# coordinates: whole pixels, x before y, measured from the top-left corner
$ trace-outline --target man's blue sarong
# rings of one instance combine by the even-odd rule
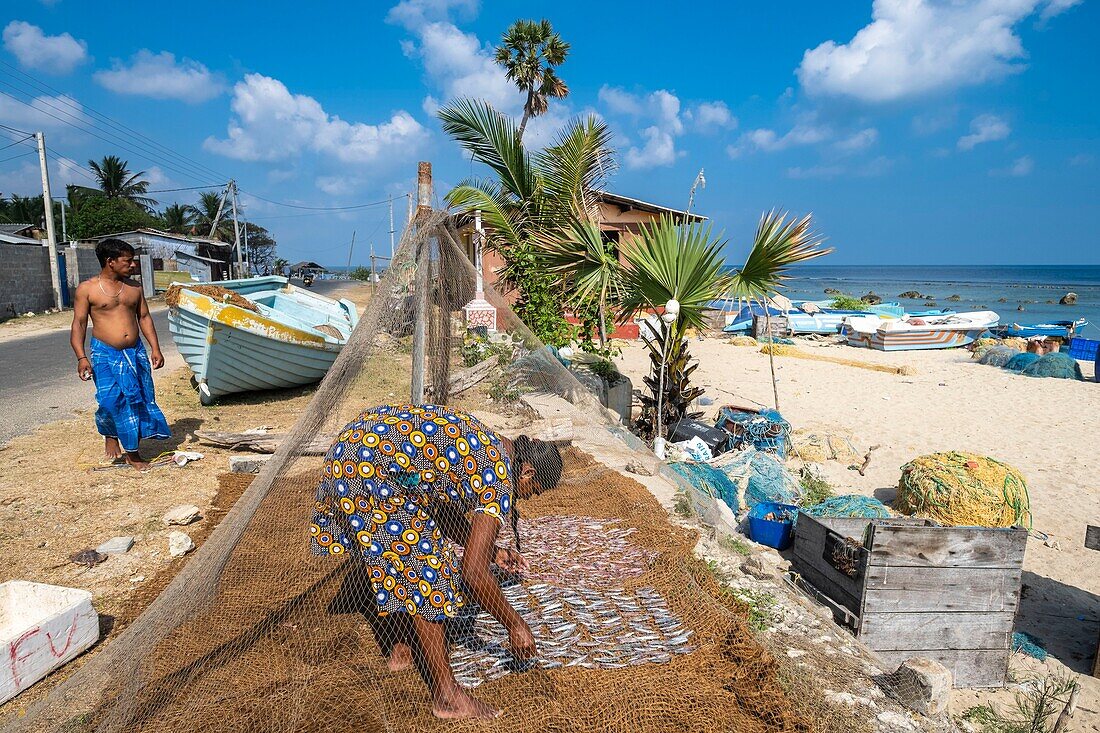
[[[95,417],[98,432],[106,437],[116,437],[125,452],[137,452],[140,439],[148,438],[167,439],[172,435],[161,409],[156,405],[150,360],[140,338],[134,346],[120,350],[91,337],[90,352],[98,407]]]

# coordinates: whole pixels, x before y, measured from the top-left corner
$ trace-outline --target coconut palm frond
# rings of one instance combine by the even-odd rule
[[[606,123],[592,115],[584,119],[573,121],[561,131],[555,143],[535,156],[535,162],[541,174],[548,199],[556,203],[559,209],[568,209],[583,212],[585,218],[595,218],[597,213],[595,195],[616,167],[611,142],[612,134]]]
[[[600,300],[606,304],[613,304],[618,301],[622,293],[622,267],[611,243],[604,240],[603,233],[595,222],[573,217],[562,229],[552,232],[540,233],[535,239],[539,260],[549,272],[562,275],[569,282],[570,300],[576,304]]]
[[[448,193],[446,199],[449,205],[461,211],[467,212],[480,211],[483,225],[488,234],[486,244],[492,249],[504,250],[509,247],[522,245],[526,237],[526,222],[524,218],[525,208],[514,201],[497,182],[486,180],[466,180]]]
[[[676,299],[680,304],[680,319],[676,322],[684,327],[703,327],[704,313],[710,303],[731,287],[732,279],[726,272],[722,252],[726,241],[712,236],[710,227],[699,224],[677,225],[669,216],[663,216],[658,222],[642,226],[640,234],[624,252],[626,262],[623,277],[626,295],[620,306],[624,318],[639,309],[662,305],[670,299]]]
[[[790,218],[788,213],[773,210],[763,215],[757,228],[753,244],[743,266],[733,275],[729,295],[736,297],[745,297],[759,300],[783,287],[784,280],[788,280],[790,267],[831,253],[833,248],[822,248],[823,237],[813,230],[811,214],[798,219]]]
[[[495,172],[504,187],[520,199],[531,196],[537,183],[529,155],[522,145],[513,121],[482,100],[460,99],[441,109],[438,114],[445,132],[459,143],[475,160],[488,166]]]

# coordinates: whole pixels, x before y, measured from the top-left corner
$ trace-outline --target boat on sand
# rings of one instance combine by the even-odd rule
[[[1020,337],[1027,338],[1039,336],[1051,336],[1065,338],[1072,338],[1076,331],[1089,324],[1085,318],[1074,320],[1067,320],[1031,325],[1021,325],[1017,323],[1001,325],[991,330],[997,337]]]
[[[899,320],[884,320],[871,316],[849,318],[844,327],[850,345],[889,351],[935,349],[950,348],[969,344],[997,325],[999,318],[997,313],[990,311],[980,311],[925,318],[911,317]]]
[[[192,371],[202,405],[210,404],[220,396],[247,391],[295,387],[319,381],[327,372],[349,338],[358,320],[356,306],[348,300],[335,300],[294,286],[284,277],[271,276],[249,279],[187,284],[172,289],[166,297],[169,305],[169,329],[180,353]]]

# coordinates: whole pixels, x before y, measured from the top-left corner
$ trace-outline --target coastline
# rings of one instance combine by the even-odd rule
[[[1035,529],[1050,537],[1046,542],[1036,533],[1028,542],[1024,565],[1024,589],[1016,629],[1040,637],[1051,656],[1044,664],[1015,654],[1011,666],[1018,671],[1070,671],[1082,680],[1081,707],[1094,713],[1078,715],[1083,730],[1096,730],[1100,707],[1100,679],[1090,677],[1100,623],[1100,575],[1082,570],[1096,567],[1096,553],[1082,546],[1086,524],[1100,521],[1100,498],[1095,487],[1100,471],[1100,456],[1095,449],[1100,427],[1100,385],[1093,382],[1093,367],[1081,362],[1088,382],[1026,377],[976,363],[965,350],[882,352],[797,339],[799,349],[876,365],[907,366],[912,374],[896,374],[786,356],[775,356],[781,412],[795,431],[846,436],[860,454],[878,444],[865,477],[832,460],[822,464],[824,475],[837,494],[856,493],[892,502],[903,464],[920,455],[956,449],[991,456],[1017,467],[1028,482]],[[768,357],[753,347],[737,347],[720,337],[689,341],[691,356],[700,363],[692,379],[714,403],[701,408],[703,421],[711,421],[721,404],[773,407]],[[630,343],[615,362],[637,387],[649,367],[648,353],[640,343]],[[956,690],[957,712],[965,709],[974,694]]]

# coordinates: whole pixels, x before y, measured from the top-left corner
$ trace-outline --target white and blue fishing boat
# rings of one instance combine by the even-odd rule
[[[346,343],[358,321],[355,304],[345,299],[335,300],[292,286],[286,277],[270,276],[250,279],[186,284],[169,298],[169,329],[180,353],[192,371],[202,404],[210,404],[220,396],[240,392],[293,387],[317,382],[324,376]],[[249,302],[241,304],[229,302],[231,296],[203,293],[201,286],[215,286],[238,294]]]
[[[741,303],[736,312],[724,305],[723,301],[717,301],[711,305],[726,312],[726,324],[723,330],[728,333],[751,333],[754,317],[766,314],[785,317],[792,334],[835,334],[849,318],[871,316],[883,319],[902,319],[909,316],[927,316],[934,317],[953,314],[951,310],[930,310],[909,314],[897,303],[883,303],[876,305],[868,305],[860,310],[831,308],[833,301],[805,301],[793,303],[780,296],[769,300],[767,307],[760,303]]]
[[[913,317],[886,320],[873,316],[851,318],[845,323],[844,330],[850,346],[858,346],[886,351],[941,349],[967,345],[998,324],[999,317],[996,312],[983,311],[928,318]]]
[[[1089,324],[1085,318],[1074,320],[1055,321],[1047,323],[1030,325],[1021,325],[1016,323],[1001,325],[991,330],[993,334],[999,337],[1018,337],[1027,338],[1041,336],[1049,336],[1065,338],[1072,338],[1079,329]]]

